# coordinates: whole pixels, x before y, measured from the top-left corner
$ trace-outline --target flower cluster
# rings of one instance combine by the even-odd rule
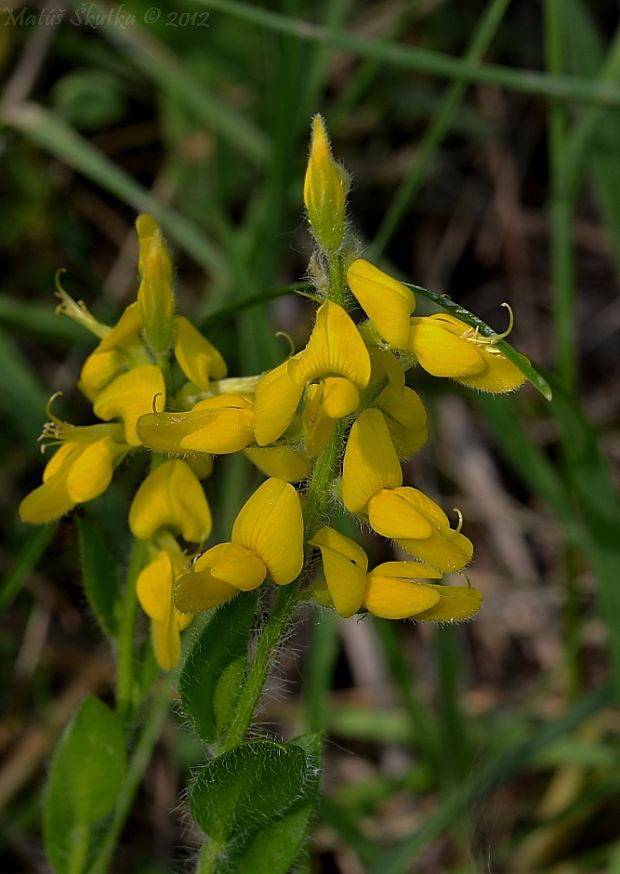
[[[448,377],[466,386],[489,392],[511,392],[524,382],[523,373],[497,347],[502,335],[487,337],[450,315],[415,316],[416,298],[410,289],[361,257],[349,237],[346,215],[347,173],[333,158],[322,118],[315,116],[303,198],[317,247],[309,267],[318,308],[306,347],[264,374],[228,379],[224,360],[214,346],[184,317],[176,315],[169,255],[159,227],[149,215],[138,218],[140,284],[137,296],[114,327],[105,327],[63,293],[61,308],[95,333],[101,342],[84,363],[78,384],[102,423],[77,428],[51,416],[42,436],[59,447],[45,468],[42,485],[23,500],[19,513],[29,523],[47,522],[105,491],[115,468],[130,453],[142,448],[152,452],[151,469],[133,499],[128,522],[133,536],[148,542],[149,559],[138,578],[137,595],[151,622],[155,654],[161,667],[173,668],[180,655],[180,633],[197,611],[213,608],[268,581],[280,586],[298,582],[301,597],[314,597],[346,618],[364,610],[381,617],[455,622],[473,615],[481,605],[481,593],[469,585],[441,585],[442,574],[462,571],[471,560],[474,548],[460,526],[452,527],[445,513],[430,497],[403,482],[402,464],[428,440],[427,416],[419,395],[405,381],[417,365],[434,377]],[[211,514],[200,480],[210,475],[213,456],[242,452],[267,478],[240,510],[228,541],[202,549],[211,532]],[[370,570],[364,549],[330,524],[331,510],[338,504],[370,531],[399,545],[412,560],[385,562]],[[323,567],[313,585],[304,586],[312,577],[316,549]]]

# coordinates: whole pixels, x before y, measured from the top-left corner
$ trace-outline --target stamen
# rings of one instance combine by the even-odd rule
[[[453,512],[457,513],[458,519],[458,523],[456,529],[455,528],[456,533],[460,533],[462,528],[464,519],[463,520],[463,515],[459,508],[453,508]]]
[[[277,331],[275,334],[276,337],[282,337],[286,339],[289,345],[290,351],[290,355],[291,357],[296,354],[296,350],[295,345],[293,340],[289,334],[283,331]]]
[[[56,313],[65,315],[84,327],[96,336],[102,339],[108,334],[111,328],[95,319],[86,307],[83,301],[75,301],[64,289],[61,284],[60,279],[61,274],[66,273],[66,268],[60,268],[56,271],[54,280],[56,291],[55,295],[60,301],[56,308]]]
[[[510,335],[514,326],[514,314],[510,305],[506,302],[502,302],[501,306],[507,308],[509,315],[509,319],[508,326],[504,332],[487,336],[481,336],[479,333],[479,327],[474,328],[470,327],[461,335],[461,339],[467,339],[476,344],[480,345],[493,346]],[[498,353],[498,350],[494,350]]]

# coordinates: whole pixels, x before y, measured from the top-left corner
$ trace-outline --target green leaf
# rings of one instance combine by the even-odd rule
[[[248,639],[257,603],[257,594],[253,592],[240,595],[217,610],[195,642],[187,657],[179,679],[179,689],[184,710],[191,720],[197,735],[209,742],[213,742],[230,721],[245,669]]]
[[[202,853],[213,863],[210,870],[238,872],[240,868],[230,855],[242,856],[247,846],[252,860],[255,856],[251,848],[251,840],[267,829],[286,812],[293,814],[293,820],[284,828],[296,853],[303,834],[299,838],[299,809],[291,809],[305,792],[308,779],[308,761],[303,749],[295,744],[287,746],[269,741],[255,741],[240,745],[215,759],[202,769],[190,791],[189,802],[191,813],[208,837]],[[270,874],[283,870],[284,874],[288,869],[275,868],[270,864]],[[264,857],[260,864],[267,864],[270,860]]]
[[[280,818],[258,831],[239,855],[235,857],[235,873],[240,874],[287,874],[300,851],[316,802],[319,786],[322,733],[317,733],[295,739],[294,744],[303,748],[307,754],[308,776],[297,799]]]
[[[44,808],[44,837],[47,853],[57,874],[78,874],[85,869],[90,855],[95,852],[98,839],[96,828],[113,809],[124,778],[126,763],[124,737],[118,716],[99,700],[92,697],[85,700],[61,739],[54,755],[45,793]]]
[[[115,637],[117,633],[117,623],[115,613],[115,606],[121,591],[121,582],[116,561],[111,555],[94,522],[76,516],[76,523],[78,532],[83,582],[89,605],[105,633],[111,637]]]

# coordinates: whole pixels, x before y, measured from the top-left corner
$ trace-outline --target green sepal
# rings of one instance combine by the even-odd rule
[[[121,589],[121,582],[116,563],[96,526],[92,521],[76,516],[76,523],[78,534],[84,588],[90,608],[104,631],[110,638],[115,638],[117,633],[117,623],[115,608]]]
[[[97,698],[91,697],[85,700],[63,735],[54,754],[44,797],[44,840],[47,853],[56,874],[79,874],[86,869],[96,853],[108,816],[114,808],[126,771],[126,759],[124,735],[119,717]]]
[[[257,592],[241,594],[218,609],[195,641],[184,663],[179,680],[179,690],[184,711],[189,717],[197,734],[207,742],[213,742],[225,728],[232,717],[242,681],[245,674],[248,640],[257,604]]]

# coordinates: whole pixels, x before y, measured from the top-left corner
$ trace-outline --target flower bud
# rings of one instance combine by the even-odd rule
[[[151,216],[144,214],[138,217],[136,225],[139,241],[139,268],[141,279],[137,297],[146,341],[155,355],[163,355],[171,347],[173,336],[175,302],[172,287],[172,268],[169,253],[161,230],[156,222]]]
[[[304,184],[304,201],[311,227],[320,246],[329,253],[334,253],[341,247],[344,237],[346,196],[349,185],[348,173],[333,160],[325,125],[321,116],[317,114],[313,117],[310,153]]]

